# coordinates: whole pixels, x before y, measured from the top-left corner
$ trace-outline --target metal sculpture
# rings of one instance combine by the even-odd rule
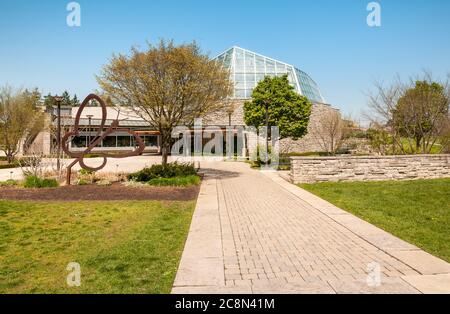
[[[83,102],[78,110],[75,121],[73,130],[65,134],[61,141],[63,150],[68,156],[75,159],[67,168],[66,184],[70,186],[71,182],[72,167],[79,163],[81,168],[92,172],[99,171],[105,167],[109,158],[123,158],[141,155],[145,149],[145,145],[141,137],[134,131],[130,129],[120,128],[119,125],[119,120],[113,120],[110,126],[106,128],[107,112],[106,105],[100,97],[94,94],[90,94]],[[79,123],[80,124],[81,115],[84,109],[91,100],[96,100],[100,105],[102,109],[102,114],[101,123],[95,136],[92,140],[90,135],[89,140],[88,146],[83,152],[76,152],[70,151],[69,147],[70,139],[79,135],[80,131]],[[86,155],[91,153],[98,144],[109,135],[117,131],[123,131],[135,137],[137,147],[135,150],[121,154],[105,153],[101,152],[97,154],[104,159],[101,165],[97,167],[90,167],[86,165],[84,159]],[[89,135],[91,131],[89,130]]]

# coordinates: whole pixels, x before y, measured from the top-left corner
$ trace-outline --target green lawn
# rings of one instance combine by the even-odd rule
[[[425,250],[450,262],[450,179],[435,180],[374,182],[351,182],[304,184],[299,186],[305,189],[373,224]]]
[[[195,202],[167,202],[145,201],[121,202],[28,202],[0,201],[0,293],[169,293],[175,277],[191,220]],[[69,288],[65,282],[70,271],[65,270],[70,262],[78,262],[81,266],[81,287]]]

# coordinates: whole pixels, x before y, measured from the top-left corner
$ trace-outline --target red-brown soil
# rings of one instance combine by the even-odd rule
[[[52,201],[96,201],[119,200],[156,200],[179,201],[195,200],[199,192],[199,186],[183,187],[155,187],[151,186],[139,187],[127,187],[121,184],[117,183],[110,186],[99,186],[95,185],[77,186],[65,186],[57,188],[34,189],[30,189],[10,187],[0,187],[0,199],[7,200]]]

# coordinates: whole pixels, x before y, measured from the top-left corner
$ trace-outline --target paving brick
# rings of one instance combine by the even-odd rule
[[[183,283],[183,288],[174,287],[174,291],[186,291],[190,280],[196,284],[195,275],[204,279],[205,284],[222,282],[229,287],[251,287],[253,293],[290,293],[313,292],[332,293],[336,291],[346,293],[414,293],[419,292],[399,278],[407,275],[411,282],[416,282],[429,290],[429,282],[412,276],[420,275],[412,266],[428,274],[438,274],[450,271],[449,265],[420,251],[411,253],[400,251],[416,248],[345,212],[323,200],[286,182],[275,174],[260,173],[241,163],[214,163],[205,167],[215,179],[209,180],[206,187],[202,187],[204,204],[199,204],[195,212],[206,211],[201,220],[201,225],[194,225],[190,228],[198,233],[189,236],[184,256],[190,257],[191,265],[180,265],[176,283]],[[368,265],[375,262],[379,264],[386,285],[375,290],[367,285]],[[202,270],[196,267],[193,258],[199,254],[209,270],[202,275]],[[214,275],[210,272],[218,268],[216,264],[220,259],[219,252],[222,252],[222,272]],[[448,277],[440,277],[433,281],[447,283]],[[214,264],[210,263],[209,257],[214,257]],[[190,247],[195,251],[187,252]],[[207,217],[211,217],[209,226]],[[194,292],[200,290],[193,287]],[[208,280],[209,274],[213,280]]]

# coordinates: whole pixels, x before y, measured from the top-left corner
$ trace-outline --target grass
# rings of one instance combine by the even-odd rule
[[[183,187],[195,185],[200,185],[201,181],[200,177],[196,175],[189,175],[191,176],[187,176],[168,178],[159,178],[151,179],[148,183],[149,185],[156,186],[181,186]]]
[[[17,186],[19,185],[18,181],[10,179],[5,181],[0,181],[0,187],[8,187]]]
[[[0,200],[0,293],[157,293],[169,293],[173,283],[189,227],[195,202],[180,202],[135,201],[131,202],[29,202]],[[65,269],[70,262],[78,262],[81,266],[81,287],[69,288],[66,283],[66,279],[70,272]]]
[[[437,180],[402,181],[374,182],[351,182],[304,184],[300,186],[343,209],[415,245],[432,254],[450,262],[450,179],[439,179]]]
[[[24,187],[27,188],[54,188],[59,187],[59,182],[55,179],[46,179],[35,176],[28,176],[25,178]]]

